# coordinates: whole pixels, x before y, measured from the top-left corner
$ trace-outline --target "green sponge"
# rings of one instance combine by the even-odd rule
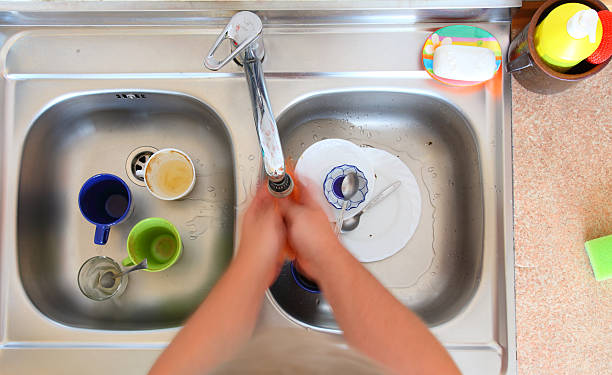
[[[593,269],[596,280],[600,281],[612,278],[612,235],[607,236],[591,240],[585,243],[585,248],[590,260],[591,265]]]

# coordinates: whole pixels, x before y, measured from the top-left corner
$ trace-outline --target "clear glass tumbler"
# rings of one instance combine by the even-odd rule
[[[123,293],[127,285],[128,279],[127,274],[117,278],[113,277],[122,273],[120,266],[112,259],[104,256],[96,256],[89,259],[82,265],[78,275],[78,280],[79,288],[86,297],[96,301],[103,301],[112,297],[118,297]]]

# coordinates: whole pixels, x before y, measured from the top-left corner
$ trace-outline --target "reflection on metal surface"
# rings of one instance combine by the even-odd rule
[[[252,12],[243,11],[235,14],[214,43],[204,61],[204,65],[209,69],[217,71],[233,59],[243,66],[249,90],[256,129],[262,152],[264,170],[268,177],[271,194],[281,197],[287,196],[292,192],[293,184],[291,178],[286,176],[285,161],[274,116],[269,99],[262,67],[262,63],[265,53],[263,38],[262,34],[263,26],[260,18]],[[232,52],[221,61],[215,59],[214,54],[225,39],[229,40]]]
[[[145,3],[159,10],[137,13],[130,2],[127,12],[111,12],[121,4],[99,4],[103,11],[87,12],[88,4],[58,5],[59,12],[26,11],[32,4],[13,4],[19,12],[0,12],[1,65],[0,180],[0,366],[6,373],[37,373],[42,368],[57,372],[60,363],[78,368],[115,355],[101,371],[105,372],[128,358],[143,373],[162,347],[176,334],[176,328],[210,290],[231,259],[242,215],[263,176],[263,161],[242,68],[230,63],[218,72],[201,72],[205,51],[235,11],[230,3],[208,3],[209,10],[160,11],[162,4]],[[489,30],[506,50],[510,31],[509,9],[393,9],[328,9],[319,1],[318,10],[283,9],[279,2],[265,2],[257,13],[264,21],[267,56],[263,64],[272,107],[277,110],[281,141],[286,155],[296,158],[314,141],[338,136],[358,144],[380,148],[398,156],[416,175],[423,195],[422,220],[414,236],[402,252],[366,266],[401,301],[423,317],[466,374],[515,373],[515,348],[510,121],[510,78],[504,71],[483,86],[471,88],[445,87],[431,79],[418,62],[424,39],[434,30],[453,22],[467,23]],[[133,218],[113,229],[108,245],[98,249],[91,243],[92,227],[79,215],[75,192],[86,178],[101,171],[126,177],[126,156],[140,146],[177,147],[189,153],[196,167],[197,181],[193,191],[183,201],[165,202],[152,198],[146,189],[125,178],[135,196]],[[80,293],[75,277],[79,267],[89,257],[100,254],[119,260],[126,256],[125,241],[132,224],[147,216],[162,216],[176,224],[186,248],[176,265],[162,273],[133,273],[122,297],[103,302],[90,301]],[[263,304],[258,330],[281,326],[306,327],[325,332],[339,332],[329,305],[321,294],[310,299],[290,295],[295,282],[285,268]]]
[[[191,208],[178,202],[167,203],[153,197],[146,189],[132,184],[135,203],[134,213],[127,221],[114,229],[105,247],[91,247],[91,231],[80,217],[75,201],[80,183],[98,172],[123,174],[125,155],[142,143],[154,145],[158,148],[179,147],[207,163],[200,171],[215,172],[214,179],[208,178],[207,183],[227,186],[229,190],[216,200],[233,204],[233,182],[232,149],[221,120],[204,104],[188,96],[149,92],[144,99],[127,102],[117,98],[115,93],[85,94],[66,99],[45,110],[33,123],[25,139],[21,164],[17,232],[18,259],[24,288],[34,305],[49,318],[70,326],[100,329],[154,329],[179,325],[195,309],[227,265],[233,253],[232,233],[217,227],[198,237],[185,242],[183,257],[171,268],[159,274],[141,273],[130,275],[130,285],[118,301],[93,302],[83,298],[74,287],[77,270],[73,265],[99,253],[108,254],[119,260],[126,256],[125,246],[126,236],[132,226],[141,219],[153,216],[172,218],[183,237],[188,237],[189,225],[178,224],[189,219]],[[233,215],[217,207],[210,215],[228,221],[233,221]],[[90,132],[78,132],[84,124],[93,128]],[[194,191],[191,196],[202,194]]]
[[[386,260],[366,264],[371,272],[384,284],[395,289],[396,295],[402,299],[431,326],[451,319],[469,302],[477,287],[481,270],[483,250],[483,196],[478,149],[468,121],[454,105],[428,95],[382,91],[348,91],[318,95],[303,100],[286,110],[278,120],[282,140],[289,158],[297,159],[304,148],[315,142],[313,136],[348,139],[359,145],[376,142],[378,148],[393,153],[416,172],[428,165],[436,176],[419,182],[429,193],[430,199],[423,209],[423,215],[415,236],[401,252]],[[271,288],[272,295],[283,310],[309,326],[338,329],[332,314],[320,309],[315,297],[298,291],[287,275],[283,274]],[[406,157],[405,153],[413,154],[415,158]],[[437,195],[431,199],[432,191]]]

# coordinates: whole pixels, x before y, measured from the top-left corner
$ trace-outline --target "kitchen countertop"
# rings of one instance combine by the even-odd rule
[[[612,354],[610,338],[612,334],[612,280],[596,282],[584,248],[585,241],[612,233],[612,69],[610,65],[597,75],[559,94],[546,96],[529,92],[513,79],[512,88],[515,250],[517,344],[518,374],[612,374]]]

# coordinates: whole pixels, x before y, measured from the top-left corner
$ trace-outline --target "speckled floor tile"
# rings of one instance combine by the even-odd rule
[[[546,96],[529,92],[513,79],[513,135],[515,224],[517,340],[519,374],[559,374],[584,375],[595,374],[612,375],[612,280],[601,282],[595,281],[584,247],[584,241],[612,233],[612,64],[597,75],[562,93]]]

